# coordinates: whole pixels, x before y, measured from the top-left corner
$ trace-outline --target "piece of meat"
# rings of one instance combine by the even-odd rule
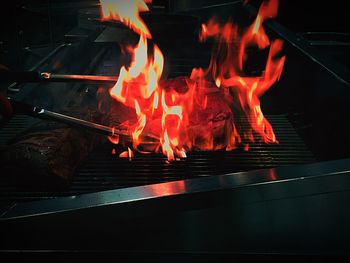
[[[107,125],[120,129],[127,128],[128,124],[136,123],[137,117],[134,109],[126,106],[122,103],[114,99],[109,95],[109,91],[103,88],[100,88],[97,93],[98,107],[100,112],[103,114],[106,119]]]
[[[7,176],[10,181],[16,185],[21,185],[35,189],[61,189],[69,186],[75,170],[84,159],[105,137],[85,130],[68,127],[67,125],[51,121],[45,120],[37,123],[10,141],[0,154],[0,163],[2,176]],[[87,120],[101,123],[102,117],[97,111],[89,110],[83,113],[71,110],[67,114],[75,117],[82,118]]]
[[[233,127],[233,116],[229,105],[225,98],[224,90],[217,87],[213,83],[202,80],[198,83],[186,77],[180,77],[161,81],[160,85],[165,97],[170,101],[173,94],[179,101],[174,105],[182,105],[184,114],[188,116],[181,129],[179,137],[180,144],[179,148],[183,147],[187,150],[216,150],[226,148],[229,142]],[[137,121],[135,110],[122,104],[112,98],[110,105],[110,125],[120,127],[132,127]],[[147,116],[147,121],[142,133],[156,136],[160,136],[162,132],[162,116],[163,112],[157,109],[151,116]],[[174,115],[169,115],[166,120],[167,122],[167,131],[169,135],[173,132],[172,128],[177,126],[178,117]],[[156,148],[147,147],[151,151]],[[194,96],[190,96],[191,92]]]
[[[189,116],[189,124],[187,128],[187,132],[191,141],[194,142],[192,146],[194,150],[218,150],[226,148],[232,131],[233,119],[232,113],[229,105],[226,100],[223,90],[217,87],[213,83],[205,81],[201,81],[196,88],[196,104]]]

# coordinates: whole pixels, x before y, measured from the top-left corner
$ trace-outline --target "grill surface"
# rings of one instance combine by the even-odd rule
[[[13,202],[52,198],[58,196],[76,195],[84,193],[149,184],[221,174],[264,168],[307,163],[315,161],[313,155],[308,149],[302,140],[297,134],[285,115],[271,115],[266,117],[274,128],[279,144],[272,145],[260,144],[250,145],[249,152],[239,148],[233,151],[189,152],[187,158],[176,162],[168,163],[162,154],[136,155],[131,161],[111,154],[112,147],[109,143],[103,145],[94,151],[76,171],[70,189],[62,192],[29,192],[10,185],[5,181],[4,177],[0,177],[0,202],[7,205]],[[4,142],[9,138],[9,134],[17,133],[33,120],[18,115],[0,131],[0,141]]]
[[[135,186],[228,173],[288,165],[301,164],[315,161],[314,156],[298,135],[285,115],[268,115],[267,118],[273,126],[279,144],[273,145],[260,144],[250,145],[248,152],[240,148],[230,152],[223,151],[207,152],[189,152],[187,158],[176,162],[168,163],[162,154],[137,155],[130,161],[111,154],[112,145],[106,143],[94,151],[76,171],[70,189],[60,192],[30,192],[11,185],[5,180],[4,176],[0,176],[0,204],[9,205],[16,202],[53,198],[59,196],[67,196],[100,191]],[[68,105],[89,105],[91,96],[95,105],[95,87],[84,84],[66,85],[66,102],[62,105],[61,96],[44,95],[42,87],[37,87],[40,92],[36,92],[27,87],[24,94],[18,94],[18,100],[30,95],[35,99],[32,103],[51,109],[51,104],[57,105],[58,109]],[[165,67],[166,77],[189,76],[193,67],[206,67],[210,58],[210,48],[205,46],[200,48],[196,45],[183,55],[175,44],[175,49],[171,49],[164,53],[168,63]],[[101,56],[95,56],[88,65],[84,66],[80,58],[77,64],[84,69],[83,74],[108,75],[114,75],[120,67],[121,62],[117,59],[120,55],[119,49],[113,48],[105,43],[101,43],[97,46],[90,44],[91,50],[85,51],[80,46],[82,58],[87,54],[95,54],[100,45],[106,46],[106,52],[101,52]],[[35,119],[22,116],[16,116],[6,126],[0,128],[0,146],[17,133],[29,126]],[[53,94],[58,92],[63,93],[62,84],[58,90],[54,83],[46,85],[44,90]],[[48,105],[48,97],[60,98]],[[57,58],[65,58],[65,54],[58,54]],[[71,63],[70,54],[67,60]],[[50,72],[51,67],[44,70]],[[66,72],[74,72],[69,68]],[[92,92],[85,93],[86,89]]]

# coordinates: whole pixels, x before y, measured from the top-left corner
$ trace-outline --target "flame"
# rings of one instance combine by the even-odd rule
[[[141,134],[146,124],[146,115],[142,113],[139,105],[136,99],[135,101],[135,108],[137,116],[138,116],[138,120],[135,128],[133,132],[132,133],[132,137],[134,142],[134,146],[137,146],[137,142],[139,141],[139,137]]]
[[[128,158],[129,160],[130,161],[131,161],[134,155],[132,150],[128,147],[128,150],[127,151],[123,151],[123,152],[119,154],[119,158]],[[114,153],[115,155],[115,152]]]
[[[132,136],[134,150],[142,152],[154,151],[163,153],[169,161],[186,157],[187,150],[214,150],[221,149],[232,150],[241,145],[248,151],[251,142],[261,141],[265,143],[278,143],[271,125],[265,118],[262,112],[259,98],[280,78],[286,57],[280,55],[284,43],[278,39],[270,41],[263,27],[264,20],[277,16],[278,0],[271,0],[263,2],[255,19],[246,30],[239,30],[238,26],[230,21],[223,25],[212,19],[202,26],[199,38],[202,42],[209,38],[216,38],[208,69],[194,68],[190,77],[182,77],[172,80],[161,80],[163,70],[164,58],[162,52],[156,44],[150,44],[151,34],[139,15],[139,12],[148,11],[147,2],[134,0],[126,2],[122,1],[101,0],[102,12],[104,19],[113,19],[123,22],[139,35],[139,42],[133,47],[128,47],[132,56],[130,65],[121,67],[117,83],[110,90],[110,96],[127,107],[133,109],[137,118],[134,122],[127,121],[123,123]],[[269,49],[266,65],[260,76],[249,76],[244,70],[245,61],[249,57],[246,51],[248,47],[254,47],[258,49]],[[150,147],[149,135],[156,139],[157,146]],[[131,158],[132,152],[129,147],[121,156]]]
[[[277,16],[277,13],[279,2],[278,0],[269,0],[263,2],[260,7],[257,16],[255,20],[244,35],[241,41],[239,53],[238,57],[239,59],[238,64],[240,69],[242,70],[244,59],[244,55],[246,47],[250,45],[257,45],[261,49],[263,49],[270,45],[270,42],[268,37],[266,34],[262,25],[265,19],[269,18],[273,18]]]
[[[149,10],[147,3],[151,3],[151,1],[137,0],[100,0],[101,6],[102,19],[107,20],[113,20],[120,21],[133,30],[137,33],[145,36],[150,39],[151,35],[147,27],[139,15],[140,12],[145,12]]]
[[[213,79],[217,86],[228,90],[225,95],[235,112],[239,112],[239,117],[235,122],[236,126],[240,126],[239,131],[234,137],[238,138],[237,135],[245,141],[254,142],[256,137],[260,138],[266,143],[278,143],[271,124],[265,118],[261,110],[259,98],[279,79],[283,69],[285,57],[280,55],[283,45],[283,41],[278,39],[271,42],[266,34],[262,25],[265,19],[276,17],[279,2],[276,0],[270,0],[263,2],[254,21],[242,35],[238,33],[237,26],[229,22],[222,26],[213,19],[209,20],[207,25],[202,27],[202,32],[199,39],[203,41],[210,37],[215,37],[217,41],[212,56],[210,64],[204,75]],[[255,77],[246,76],[243,68],[244,62],[247,56],[246,50],[248,46],[254,46],[260,49],[265,49],[269,47],[269,54],[267,60],[265,69],[261,76]],[[242,114],[247,119],[241,123],[237,120],[242,118]],[[232,48],[232,43],[239,43],[234,45]],[[234,52],[238,49],[238,55]]]
[[[113,144],[119,144],[119,135],[111,135],[113,136],[108,136],[109,141]]]

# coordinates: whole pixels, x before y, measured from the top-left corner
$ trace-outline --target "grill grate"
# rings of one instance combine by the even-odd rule
[[[302,140],[297,134],[285,115],[271,115],[266,117],[274,128],[279,144],[272,145],[260,144],[250,145],[249,151],[245,151],[240,149],[228,152],[224,151],[196,152],[188,153],[188,157],[179,161],[168,164],[165,157],[160,154],[136,155],[132,161],[111,154],[111,145],[107,144],[103,145],[94,151],[77,170],[73,179],[71,187],[67,191],[59,192],[33,192],[23,191],[11,185],[0,179],[0,202],[7,204],[13,202],[52,198],[58,196],[76,195],[84,193],[164,182],[228,173],[281,166],[307,163],[315,161],[314,155],[310,152]],[[8,124],[6,128],[0,131],[0,138],[5,139],[4,131],[8,134],[12,131],[18,131],[19,123],[29,121],[22,117]]]
[[[28,116],[22,115],[16,115],[7,123],[2,127],[0,125],[0,147],[6,144],[9,140],[13,138],[18,134],[33,124],[38,120],[36,119]]]

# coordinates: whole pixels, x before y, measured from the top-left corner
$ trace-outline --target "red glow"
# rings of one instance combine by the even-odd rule
[[[269,179],[274,181],[277,180],[277,175],[275,169],[270,169],[268,173],[269,173]]]

